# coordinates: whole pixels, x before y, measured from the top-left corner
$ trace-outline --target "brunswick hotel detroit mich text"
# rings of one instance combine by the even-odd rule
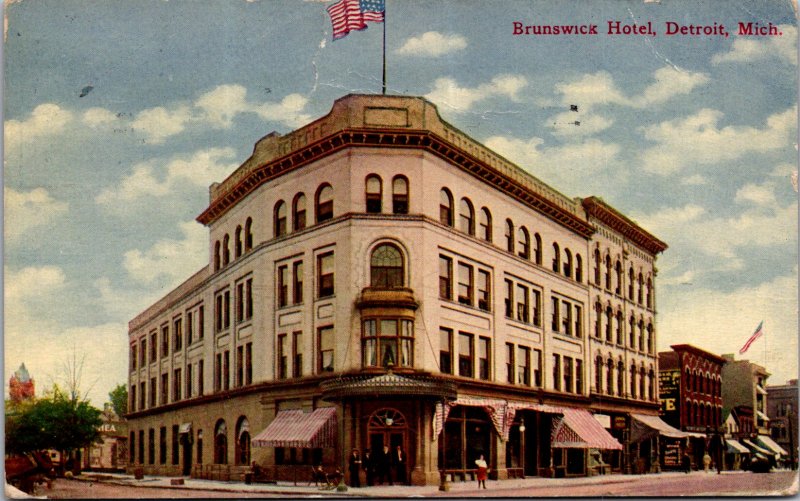
[[[417,97],[349,95],[337,100],[329,114],[287,135],[272,133],[257,141],[252,155],[228,178],[210,187],[209,205],[196,219],[209,228],[209,263],[130,322],[129,423],[129,467],[157,474],[240,480],[253,460],[280,480],[308,474],[311,463],[344,470],[349,451],[401,446],[407,453],[407,479],[412,484],[438,484],[441,470],[466,474],[483,453],[497,479],[526,475],[585,475],[598,460],[623,473],[657,449],[653,439],[633,440],[633,423],[658,422],[656,336],[655,260],[668,246],[597,197],[568,198],[443,121],[432,103]]]

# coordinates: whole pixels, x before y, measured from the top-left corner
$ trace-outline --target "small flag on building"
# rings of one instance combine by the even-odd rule
[[[336,3],[328,7],[327,10],[331,18],[333,30],[333,40],[345,37],[350,31],[367,29],[367,22],[384,22],[385,0],[341,0]]]
[[[754,333],[751,336],[740,350],[739,349],[739,354],[744,354],[755,341],[763,335],[763,320],[758,326]]]

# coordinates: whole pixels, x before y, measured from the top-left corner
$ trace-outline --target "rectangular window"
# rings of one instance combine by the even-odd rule
[[[515,349],[514,345],[510,343],[506,343],[506,356],[507,382],[513,384],[515,381]]]
[[[145,446],[145,442],[144,435],[145,431],[143,429],[139,431],[138,457],[141,464],[144,464],[145,460],[144,454]]]
[[[226,350],[223,354],[223,362],[222,366],[223,376],[223,390],[228,390],[230,387],[230,351]]]
[[[553,388],[557,391],[561,391],[561,356],[558,354],[553,354]]]
[[[155,377],[150,379],[149,400],[149,406],[152,408],[157,405],[157,386],[156,388],[157,381]]]
[[[157,360],[158,356],[157,332],[153,331],[150,336],[150,349],[149,360],[151,364]]]
[[[137,368],[137,348],[135,344],[130,345],[130,370],[133,371]]]
[[[169,346],[170,342],[169,335],[169,328],[166,324],[161,327],[161,357],[167,357],[169,353]]]
[[[148,464],[155,464],[155,431],[152,427],[148,431]]]
[[[474,336],[471,334],[459,332],[459,375],[466,377],[474,377]]]
[[[166,427],[161,427],[159,437],[159,463],[164,466],[167,462],[167,431]]]
[[[185,315],[187,322],[186,328],[187,346],[189,346],[193,343],[194,337],[194,326],[195,328],[194,319],[194,311],[187,311]]]
[[[329,372],[333,372],[334,368],[334,329],[332,325],[318,329],[318,344],[319,348],[318,363],[318,373]]]
[[[172,425],[172,465],[179,465],[179,425]]]
[[[278,307],[283,307],[287,306],[288,302],[288,265],[283,265],[278,267],[278,289],[277,293],[278,303]]]
[[[223,293],[218,293],[215,298],[215,331],[218,332],[222,331],[223,327]]]
[[[140,341],[140,353],[139,357],[142,367],[145,367],[147,363],[147,354],[148,356],[147,347],[147,339],[143,337]]]
[[[131,384],[130,395],[130,408],[131,412],[135,412],[137,410],[136,406],[137,402],[136,395],[136,388],[135,384]]]
[[[204,361],[200,360],[198,363],[198,395],[201,396],[204,394]]]
[[[334,256],[333,252],[331,252],[318,256],[317,261],[318,295],[319,298],[328,297],[334,295]]]
[[[452,261],[450,258],[440,255],[439,260],[439,296],[441,299],[452,300]]]
[[[573,392],[572,382],[573,380],[573,358],[565,356],[563,358],[563,385],[564,391],[569,392]]]
[[[582,308],[578,305],[574,305],[574,335],[579,338],[582,338]]]
[[[288,377],[288,361],[286,348],[287,338],[286,334],[280,334],[277,339],[277,379],[284,379]]]
[[[473,284],[473,267],[460,261],[458,264],[458,303],[472,306],[474,301]]]
[[[571,303],[562,300],[561,302],[562,310],[561,308],[562,318],[562,332],[566,335],[572,335],[572,308]]]
[[[534,386],[538,387],[542,387],[542,355],[541,350],[534,349],[532,358],[533,372],[533,382]]]
[[[235,387],[241,387],[244,383],[244,346],[238,346],[236,350],[236,370]]]
[[[200,305],[198,312],[198,339],[203,339],[204,335],[204,306]]]
[[[505,298],[504,302],[505,306],[505,316],[508,318],[513,318],[513,310],[514,306],[513,301],[513,293],[514,285],[511,280],[506,279],[504,280],[505,286]]]
[[[240,322],[244,321],[245,317],[245,302],[244,283],[238,283],[236,286],[236,321]]]
[[[245,384],[248,385],[252,384],[253,378],[252,350],[253,342],[245,344]]]
[[[302,350],[303,352],[302,343],[302,332],[298,331],[293,333],[293,343],[292,347],[293,353],[293,377],[301,377],[303,374],[303,359]]]
[[[193,391],[193,365],[188,363],[187,368],[185,386],[186,384],[185,398],[191,398]]]
[[[575,392],[578,394],[583,394],[583,367],[582,360],[576,358],[575,363]]]
[[[478,308],[485,311],[490,311],[491,292],[491,285],[490,272],[483,270],[478,270],[477,290]]]
[[[174,331],[173,335],[174,337],[174,352],[178,352],[178,351],[182,350],[182,318],[176,318],[173,323],[173,327]]]
[[[222,383],[222,353],[217,353],[215,358],[214,371],[214,391],[216,392],[221,391]]]
[[[529,314],[530,310],[529,299],[529,291],[528,287],[518,284],[516,288],[516,299],[517,303],[516,306],[517,310],[516,315],[517,320],[525,323],[529,323]]]
[[[303,301],[303,261],[298,261],[293,264],[293,271],[292,275],[293,281],[293,304],[301,304]]]
[[[145,382],[141,382],[140,385],[139,389],[140,393],[139,398],[139,406],[140,410],[144,410],[146,407],[146,386]]]
[[[485,337],[479,337],[478,356],[478,360],[479,364],[478,371],[479,378],[483,380],[490,380],[490,362],[491,352],[490,339]]]
[[[542,323],[541,310],[541,291],[532,288],[532,324],[541,327]]]
[[[160,402],[162,406],[168,403],[168,398],[169,378],[168,373],[164,373],[161,375]]]
[[[129,434],[129,461],[131,464],[135,464],[136,458],[135,459],[136,439],[136,434],[132,430]]]
[[[518,384],[529,386],[530,384],[530,348],[519,346],[517,349],[517,370]]]
[[[181,395],[182,381],[181,376],[182,376],[180,368],[174,370],[173,390],[174,392],[173,401],[177,401],[181,400]]]
[[[453,331],[450,329],[440,328],[440,369],[442,373],[452,374],[452,351]]]
[[[552,311],[551,328],[553,332],[559,332],[560,323],[559,304],[560,303],[558,298],[553,297],[551,300],[552,307]]]
[[[253,314],[253,295],[252,278],[248,278],[245,283],[245,314],[244,316],[245,320],[251,319]]]
[[[223,328],[225,329],[229,328],[230,324],[230,291],[226,290],[224,293],[223,317]]]

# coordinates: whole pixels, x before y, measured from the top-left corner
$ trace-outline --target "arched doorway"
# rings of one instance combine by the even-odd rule
[[[388,446],[390,451],[395,450],[397,446],[401,446],[404,451],[408,451],[407,443],[408,427],[408,423],[404,415],[398,410],[391,408],[382,408],[371,414],[368,424],[369,448],[374,456],[381,452],[384,446]]]

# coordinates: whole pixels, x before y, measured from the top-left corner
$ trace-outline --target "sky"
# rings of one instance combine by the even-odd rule
[[[288,132],[328,113],[336,99],[350,93],[380,93],[384,27],[388,94],[426,96],[448,122],[570,197],[598,195],[670,246],[657,260],[657,348],[662,351],[677,343],[689,343],[717,354],[736,353],[763,320],[765,334],[743,357],[766,366],[775,385],[797,377],[798,244],[797,145],[797,17],[793,1],[700,1],[387,0],[386,21],[334,41],[326,8],[335,2],[288,0],[25,0],[6,3],[4,34],[4,384],[23,361],[37,382],[37,393],[64,378],[64,366],[76,355],[84,360],[81,387],[92,403],[100,407],[113,387],[127,381],[127,322],[208,262],[207,229],[194,220],[208,203],[208,185],[225,178],[251,154],[254,142],[272,131]],[[514,25],[597,25],[598,35],[514,35]],[[668,24],[708,26],[722,35],[667,35]],[[609,21],[652,27],[654,34],[608,35]],[[739,35],[739,22],[777,27],[773,36]]]

